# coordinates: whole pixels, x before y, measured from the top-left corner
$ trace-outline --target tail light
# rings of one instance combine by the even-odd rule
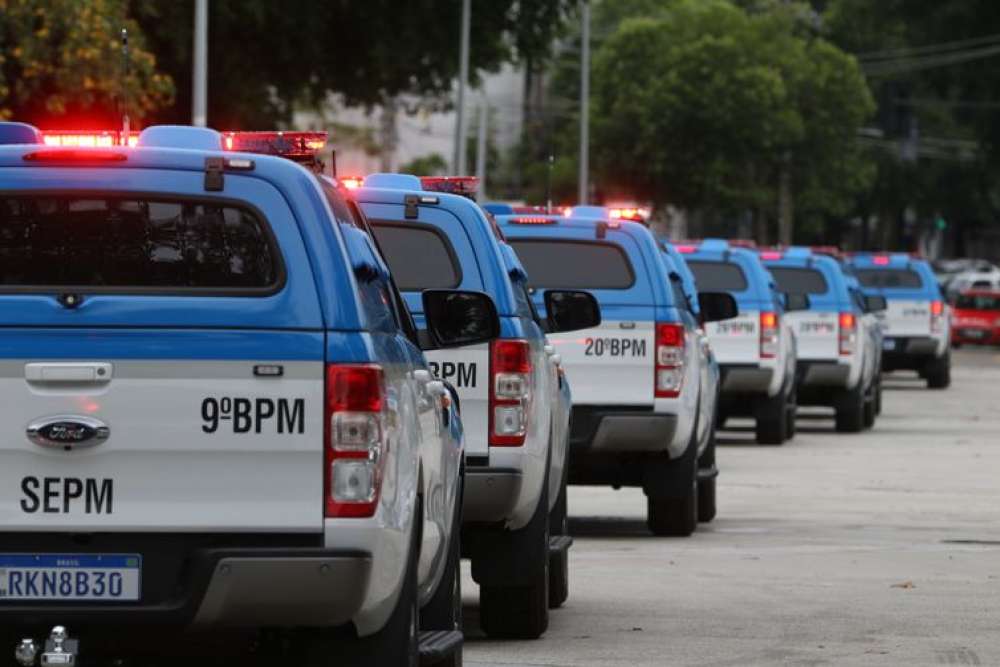
[[[942,301],[935,300],[931,304],[931,331],[934,333],[940,333],[944,328],[944,305]]]
[[[760,312],[760,358],[774,358],[777,354],[778,350],[779,328],[779,321],[778,314],[774,312]]]
[[[656,328],[655,387],[655,396],[661,398],[675,398],[679,396],[682,390],[684,375],[685,343],[685,330],[683,325],[670,323],[657,323]]]
[[[839,316],[839,353],[844,356],[848,356],[854,353],[857,345],[857,321],[855,315],[849,312],[842,312]]]
[[[391,417],[387,404],[383,371],[378,365],[327,365],[326,380],[325,517],[373,517],[378,502],[385,459],[388,452]]]
[[[524,340],[496,340],[491,343],[491,357],[489,411],[490,445],[500,447],[516,447],[524,445],[531,405],[531,364],[529,343]]]

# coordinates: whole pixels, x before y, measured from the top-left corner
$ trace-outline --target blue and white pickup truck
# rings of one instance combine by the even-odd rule
[[[480,621],[485,633],[495,637],[536,638],[546,631],[549,608],[561,605],[568,595],[566,551],[571,543],[565,526],[566,460],[568,432],[568,394],[555,352],[545,334],[591,326],[600,319],[594,298],[580,292],[554,292],[549,296],[563,304],[563,319],[583,315],[583,321],[561,326],[562,319],[539,317],[532,304],[524,268],[484,211],[467,197],[431,189],[415,176],[373,173],[353,195],[368,219],[403,294],[419,323],[423,315],[420,292],[431,287],[484,291],[492,296],[501,321],[501,335],[487,345],[471,345],[430,354],[437,376],[454,384],[460,397],[466,437],[463,552],[472,562],[472,575],[480,587]],[[461,185],[460,178],[436,181],[437,188]]]
[[[80,652],[137,641],[149,649],[149,634],[127,629],[154,626],[155,652],[167,651],[164,631],[237,629],[257,641],[294,631],[288,663],[369,665],[415,665],[421,654],[461,662],[458,549],[463,443],[452,400],[444,384],[434,379],[422,349],[489,342],[500,330],[492,299],[479,292],[444,289],[421,293],[424,329],[416,329],[374,245],[339,193],[308,170],[282,157],[223,151],[220,134],[203,128],[153,127],[143,132],[136,147],[73,148],[26,144],[0,146],[0,424],[0,634],[25,664],[56,625],[67,628]]]
[[[571,334],[550,337],[573,384],[574,407],[571,429],[569,478],[571,483],[642,487],[647,498],[647,524],[658,535],[691,535],[700,519],[708,520],[715,516],[715,467],[711,445],[712,424],[702,420],[703,405],[715,406],[715,386],[705,382],[701,322],[736,316],[735,300],[724,294],[702,294],[700,314],[695,314],[683,293],[679,293],[655,238],[643,224],[609,219],[601,207],[576,207],[574,216],[532,215],[500,215],[496,220],[526,267],[536,307],[549,311],[542,294],[549,289],[580,289],[592,292],[601,306],[602,324]]]
[[[930,265],[925,261],[901,254],[859,253],[848,258],[848,266],[858,279],[864,294],[884,297],[888,303],[883,320],[884,331],[882,371],[915,370],[931,389],[946,389],[951,383],[950,336],[950,309],[943,297]]]

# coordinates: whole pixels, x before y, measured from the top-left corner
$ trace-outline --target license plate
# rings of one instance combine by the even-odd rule
[[[962,330],[961,335],[967,338],[973,338],[977,339],[986,337],[987,333],[985,330],[977,329],[965,329],[967,330]]]
[[[894,350],[896,347],[896,341],[893,339],[887,338],[883,340],[883,350]]]
[[[141,578],[141,557],[137,555],[57,554],[34,555],[26,554],[0,554],[0,602],[9,600],[44,601],[136,601],[140,600]]]

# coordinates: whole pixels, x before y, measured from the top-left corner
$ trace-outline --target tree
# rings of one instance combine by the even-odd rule
[[[136,23],[126,18],[125,0],[0,0],[0,117],[32,122],[43,127],[69,124],[82,129],[116,127],[121,123],[121,105],[127,95],[129,116],[139,119],[170,103],[174,91],[170,78],[157,71],[155,58],[145,47],[143,37]],[[123,27],[129,30],[129,76],[123,77],[120,32]]]
[[[437,176],[446,174],[448,167],[448,163],[446,159],[438,153],[432,153],[415,158],[409,162],[404,164],[399,167],[399,172],[409,174],[420,176]]]
[[[449,94],[458,71],[458,41],[461,1],[414,0],[407,2],[389,0],[305,2],[301,0],[280,3],[269,0],[214,0],[210,4],[209,33],[209,124],[215,127],[257,129],[289,121],[294,105],[320,105],[331,91],[341,94],[347,103],[373,106],[401,93],[414,93],[431,97]],[[471,71],[490,70],[516,58],[543,58],[566,12],[579,0],[494,0],[473,3],[471,38]],[[190,117],[191,59],[193,0],[154,3],[143,0],[132,0],[130,8],[148,35],[151,45],[178,86],[177,104],[157,117],[163,122],[186,122]]]
[[[662,10],[651,17],[623,21],[596,52],[593,73],[593,124],[595,165],[603,180],[659,205],[668,203],[688,209],[728,213],[775,210],[781,174],[805,206],[823,211],[845,210],[853,201],[852,196],[870,174],[856,140],[857,129],[873,110],[872,99],[855,60],[812,33],[800,21],[800,6],[777,5],[752,14],[725,0],[664,0]]]

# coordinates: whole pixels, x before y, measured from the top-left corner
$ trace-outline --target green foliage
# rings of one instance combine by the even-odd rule
[[[129,103],[128,110],[132,118],[139,119],[170,103],[173,93],[171,79],[157,71],[155,58],[146,46],[136,23],[126,19],[125,0],[0,0],[0,118],[11,118],[46,125],[109,127],[119,125],[123,81],[119,31],[124,27],[130,31],[129,76],[124,81]]]
[[[302,2],[275,2],[271,0],[214,0],[210,3],[209,92],[209,124],[216,127],[254,129],[289,121],[293,105],[319,105],[331,91],[341,94],[349,104],[377,105],[387,96],[410,92],[431,97],[450,93],[458,68],[461,1],[411,0],[404,2],[389,0]],[[494,70],[511,59],[544,58],[567,10],[579,0],[493,0],[473,3],[471,27],[471,72]],[[158,118],[166,122],[186,122],[190,115],[191,55],[193,0],[162,2],[131,0],[132,12],[138,19],[165,68],[178,84],[177,104]]]
[[[449,166],[448,162],[444,157],[437,153],[433,153],[415,158],[409,162],[404,164],[399,167],[399,172],[409,174],[420,176],[429,176],[446,175]]]
[[[801,20],[801,6],[776,5],[752,14],[725,0],[677,0],[661,2],[662,8],[655,16],[624,20],[598,50],[594,61],[592,103],[595,165],[605,186],[629,188],[638,198],[694,209],[728,212],[774,207],[778,169],[791,157],[794,188],[807,208],[834,212],[844,210],[871,174],[856,141],[856,131],[874,109],[873,101],[855,60],[824,40],[811,35]]]

